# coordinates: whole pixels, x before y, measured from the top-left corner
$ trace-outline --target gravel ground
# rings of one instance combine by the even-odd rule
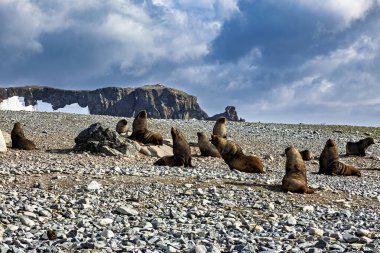
[[[356,141],[370,134],[376,139],[380,133],[380,128],[312,125],[291,125],[233,122],[226,123],[231,137],[242,146],[246,153],[257,155],[263,159],[266,170],[265,175],[247,174],[230,171],[221,159],[199,157],[199,150],[193,148],[195,168],[157,167],[152,165],[156,159],[139,155],[135,157],[108,157],[86,153],[75,153],[70,150],[78,133],[93,123],[99,122],[113,129],[120,118],[105,116],[0,111],[0,127],[2,131],[10,132],[15,121],[23,122],[26,136],[35,141],[40,150],[26,151],[9,149],[6,154],[0,154],[0,252],[214,252],[380,252],[380,151],[379,144],[372,145],[367,151],[367,157],[342,157],[341,161],[356,165],[362,172],[362,177],[334,177],[314,174],[318,171],[318,159],[306,162],[309,184],[318,189],[315,194],[307,195],[283,193],[280,186],[285,170],[284,149],[291,143],[301,150],[308,148],[318,157],[328,137],[335,139],[343,156],[346,141]],[[149,129],[162,132],[165,138],[170,138],[170,126],[178,127],[186,136],[189,142],[197,142],[196,131],[211,132],[214,122],[191,120],[149,120]]]

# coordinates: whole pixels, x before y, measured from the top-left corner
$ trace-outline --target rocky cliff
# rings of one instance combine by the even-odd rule
[[[148,113],[149,117],[155,118],[172,119],[187,119],[191,118],[202,119],[207,119],[208,115],[202,110],[197,102],[197,98],[182,91],[166,87],[160,84],[155,85],[149,85],[137,88],[124,88],[110,87],[93,90],[65,90],[47,87],[35,86],[0,88],[0,102],[13,96],[24,97],[25,106],[36,105],[38,100],[51,104],[54,110],[61,108],[74,103],[78,103],[82,107],[88,107],[90,114],[106,115],[132,117],[140,111],[145,109]]]

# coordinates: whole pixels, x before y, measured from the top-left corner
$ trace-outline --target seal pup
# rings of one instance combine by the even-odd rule
[[[177,129],[173,127],[171,129],[171,133],[173,141],[173,156],[165,156],[161,158],[154,163],[154,165],[163,166],[172,166],[170,167],[176,166],[193,167],[191,163],[191,150],[189,145],[182,133]]]
[[[339,156],[337,147],[335,141],[331,139],[328,139],[322,152],[319,158],[319,169],[318,174],[328,174],[328,167],[332,161],[339,160]]]
[[[200,150],[201,154],[201,156],[206,156],[217,157],[221,158],[221,156],[219,152],[216,148],[209,140],[206,135],[202,132],[197,132],[198,142],[198,146]]]
[[[301,155],[303,160],[305,161],[309,161],[313,159],[313,155],[310,151],[306,149],[306,150],[301,151],[299,152]]]
[[[348,176],[356,176],[361,177],[361,172],[355,167],[351,165],[348,165],[344,163],[337,160],[334,161],[329,164],[328,169],[329,174],[333,175],[333,176],[337,175]]]
[[[163,138],[161,134],[157,132],[149,131],[147,128],[147,114],[145,110],[139,112],[137,116],[135,118],[132,125],[132,134],[127,138],[141,142],[144,144],[162,145],[163,143]]]
[[[120,134],[120,135],[124,135],[127,134],[128,130],[128,121],[125,119],[121,119],[116,125],[116,132]]]
[[[286,159],[287,157],[285,169],[286,173],[285,174],[282,181],[282,189],[286,192],[290,191],[296,193],[306,193],[310,194],[315,192],[314,189],[309,188],[307,181],[306,169],[304,161],[300,153],[296,148],[292,147],[285,148]]]
[[[253,173],[265,173],[263,167],[263,163],[258,157],[254,156],[245,155],[242,150],[240,146],[236,143],[216,135],[212,135],[211,143],[215,146],[224,160],[231,170],[234,169],[242,172]]]
[[[27,150],[33,150],[37,149],[35,143],[32,141],[27,139],[25,136],[22,126],[20,122],[16,122],[11,132],[12,148],[15,148]]]
[[[368,137],[357,142],[347,142],[346,147],[346,156],[353,155],[359,156],[363,156],[363,158],[366,154],[365,152],[367,148],[371,145],[375,143],[373,138],[372,137]]]
[[[219,117],[214,125],[213,130],[213,135],[215,135],[219,136],[223,138],[227,138],[227,130],[226,125],[227,119],[225,117],[221,117],[220,119]]]

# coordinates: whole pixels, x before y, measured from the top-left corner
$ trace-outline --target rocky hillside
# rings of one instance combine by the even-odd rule
[[[197,102],[197,98],[182,91],[166,87],[160,84],[155,85],[149,85],[137,88],[124,88],[110,87],[93,90],[65,90],[47,87],[35,86],[0,88],[0,102],[13,96],[24,97],[25,106],[36,105],[38,100],[51,104],[54,110],[61,108],[74,103],[78,103],[82,107],[88,107],[90,114],[132,117],[136,113],[142,110],[147,110],[149,117],[165,119],[187,119],[191,118],[202,119],[208,118],[208,115],[202,110]]]

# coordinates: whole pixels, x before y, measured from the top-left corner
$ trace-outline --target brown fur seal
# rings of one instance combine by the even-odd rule
[[[227,119],[223,117],[219,118],[218,118],[214,126],[213,131],[213,135],[215,135],[219,136],[223,138],[227,138],[227,130],[226,125]]]
[[[205,156],[218,157],[220,158],[221,156],[216,148],[209,140],[206,135],[202,132],[197,132],[198,140],[198,146],[200,150],[201,154],[201,156]]]
[[[173,127],[171,129],[171,133],[173,141],[173,156],[166,156],[161,158],[154,163],[154,165],[163,166],[172,166],[170,167],[176,166],[193,167],[191,163],[191,150],[189,145],[182,133],[177,129]]]
[[[314,193],[314,189],[309,188],[308,186],[306,173],[306,169],[304,161],[301,155],[297,149],[293,147],[288,147],[285,151],[286,157],[287,157],[285,169],[286,169],[286,173],[283,178],[282,183],[282,189],[286,192],[288,191],[298,193]]]
[[[328,167],[330,163],[336,160],[339,160],[339,156],[338,151],[336,144],[334,140],[329,139],[326,143],[324,148],[319,158],[319,174],[328,174]]]
[[[301,155],[303,160],[305,161],[309,161],[313,159],[313,154],[308,150],[304,150],[299,152]]]
[[[361,172],[355,167],[354,166],[345,164],[337,160],[336,160],[331,163],[330,164],[328,167],[329,174],[333,175],[352,176],[356,176],[361,177]]]
[[[250,173],[265,173],[263,167],[263,163],[258,157],[254,156],[248,156],[244,154],[240,146],[236,143],[216,135],[212,135],[211,143],[215,146],[230,169],[235,169],[239,171]]]
[[[373,138],[372,137],[368,137],[357,142],[348,142],[346,145],[346,153],[347,157],[349,155],[366,156],[365,152],[367,148],[371,145],[375,143]]]
[[[33,141],[26,139],[24,133],[21,123],[17,122],[14,125],[14,127],[11,133],[12,144],[12,148],[15,148],[27,150],[35,150],[36,148],[36,146]]]
[[[128,121],[126,119],[122,119],[117,123],[116,128],[116,132],[122,135],[122,134],[126,134],[128,131]]]
[[[162,145],[163,143],[163,138],[161,134],[157,132],[153,132],[148,130],[147,127],[147,115],[146,111],[141,111],[135,118],[132,125],[133,129],[132,134],[127,138],[141,142],[144,144]]]

